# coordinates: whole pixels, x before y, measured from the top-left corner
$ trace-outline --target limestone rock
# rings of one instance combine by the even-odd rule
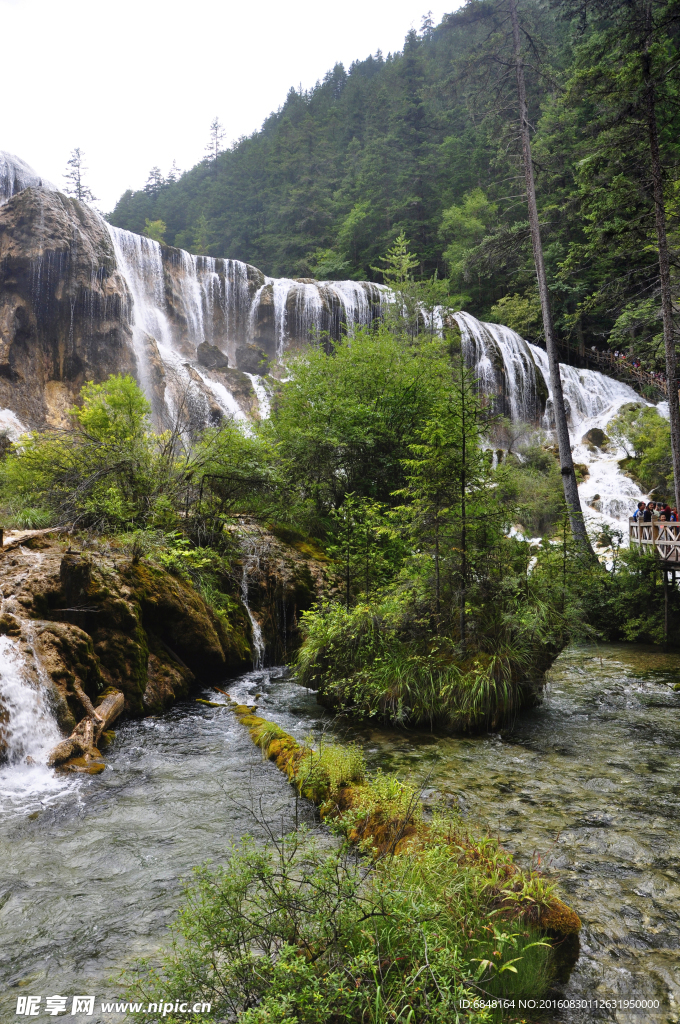
[[[197,359],[199,363],[209,369],[221,369],[229,367],[229,359],[220,349],[203,341],[197,348]]]
[[[124,280],[117,268],[111,240],[102,219],[85,205],[56,192],[29,186],[0,206],[0,406],[10,409],[29,427],[64,426],[68,411],[86,380],[104,381],[111,373],[136,373],[136,362],[131,345],[130,330],[123,312],[132,301]]]

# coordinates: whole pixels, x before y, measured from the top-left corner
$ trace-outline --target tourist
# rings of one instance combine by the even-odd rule
[[[633,515],[633,520],[637,522],[642,521],[645,508],[645,501],[639,502],[636,510]]]
[[[644,511],[643,516],[643,522],[647,523],[651,523],[653,518],[653,514],[655,509],[655,503],[651,500],[647,505]]]
[[[676,523],[680,521],[678,518],[678,512],[677,508],[673,507],[671,510],[670,521]]]

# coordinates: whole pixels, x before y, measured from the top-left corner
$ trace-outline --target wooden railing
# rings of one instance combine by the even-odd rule
[[[651,522],[638,522],[630,517],[629,522],[629,534],[630,544],[637,546],[646,552],[657,552],[661,561],[676,564],[680,563],[680,523],[664,522],[655,521]]]

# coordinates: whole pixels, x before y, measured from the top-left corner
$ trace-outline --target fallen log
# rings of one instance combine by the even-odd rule
[[[113,690],[107,693],[99,705],[95,708],[78,685],[75,689],[87,712],[84,718],[77,724],[70,737],[57,744],[50,753],[47,760],[48,766],[53,767],[64,763],[72,758],[81,756],[88,760],[93,757],[100,757],[96,745],[104,731],[113,723],[123,710],[125,697],[121,691]]]

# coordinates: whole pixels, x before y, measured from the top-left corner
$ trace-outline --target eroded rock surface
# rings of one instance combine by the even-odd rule
[[[110,238],[102,219],[85,205],[56,192],[28,186],[0,207],[0,405],[12,410],[27,427],[62,426],[83,382],[104,380],[112,373],[136,373],[136,362],[130,340],[130,331],[122,310],[131,303],[127,285],[118,270]]]
[[[228,612],[215,614],[192,586],[147,559],[136,561],[128,554],[108,547],[71,551],[68,540],[41,531],[13,542],[13,547],[0,552],[0,636],[10,637],[17,646],[28,682],[45,695],[65,739],[54,759],[53,764],[96,749],[98,707],[119,692],[123,697],[122,716],[135,717],[158,713],[190,694],[192,687],[219,681],[252,667],[255,651],[252,621],[262,632],[265,661],[278,664],[288,659],[299,642],[299,616],[322,596],[326,587],[324,554],[295,536],[282,538],[245,520],[234,527],[234,545],[242,551],[233,564],[234,586],[248,602],[253,618],[249,619],[246,607],[233,599]],[[3,756],[3,725],[8,715],[0,693],[0,760]],[[86,728],[88,716],[93,722],[94,740]]]
[[[61,729],[68,735],[86,714],[88,702],[95,707],[105,692],[121,691],[124,696],[124,715],[136,716],[159,712],[189,693],[192,684],[215,681],[250,666],[251,653],[248,640],[246,615],[235,614],[233,624],[216,617],[195,590],[163,569],[145,562],[133,563],[129,556],[67,550],[66,542],[36,538],[38,550],[23,546],[0,554],[0,585],[4,599],[0,621],[0,634],[12,637],[19,645],[27,674],[48,693],[49,703]]]

